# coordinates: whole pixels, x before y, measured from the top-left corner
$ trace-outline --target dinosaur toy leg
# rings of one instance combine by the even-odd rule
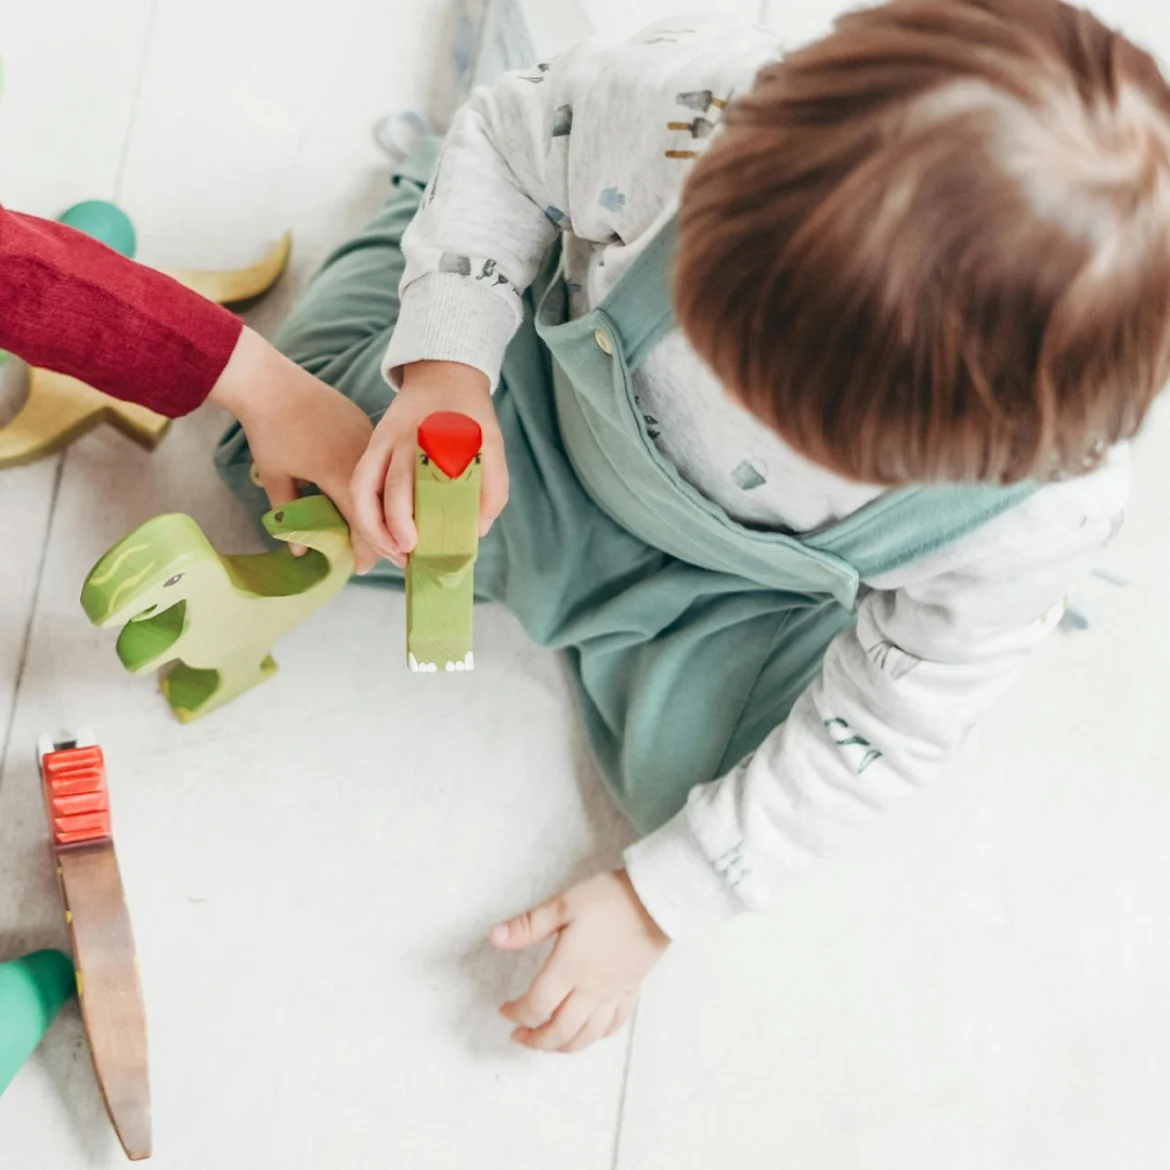
[[[472,632],[474,597],[473,562],[469,557],[460,571],[452,571],[445,566],[439,567],[415,557],[408,566],[406,578],[408,605],[408,664],[415,673],[463,671],[473,669]]]
[[[217,669],[199,669],[180,662],[162,679],[160,687],[180,722],[190,722],[206,714],[271,677],[278,668],[271,656],[265,656],[258,664],[255,655],[241,654],[228,659]]]

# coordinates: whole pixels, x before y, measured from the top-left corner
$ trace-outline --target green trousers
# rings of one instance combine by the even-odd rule
[[[481,548],[476,574],[476,594],[510,608],[535,642],[567,653],[587,734],[599,767],[624,811],[641,831],[651,831],[679,810],[692,786],[717,778],[762,743],[817,674],[828,643],[853,622],[863,577],[897,567],[958,537],[1012,505],[1029,489],[943,488],[890,493],[855,515],[805,538],[743,529],[684,482],[653,446],[633,398],[629,377],[660,337],[675,324],[669,302],[674,230],[670,226],[642,254],[602,304],[586,317],[568,321],[556,250],[526,300],[528,316],[507,354],[495,404],[507,450],[511,499]],[[376,421],[394,396],[379,371],[397,317],[403,262],[400,246],[437,157],[438,143],[428,141],[400,168],[391,197],[370,224],[329,258],[279,332],[276,344],[294,361],[353,400]],[[216,451],[220,474],[258,518],[268,507],[250,478],[251,456],[241,429],[231,428]],[[400,585],[401,573],[383,563],[377,579]]]

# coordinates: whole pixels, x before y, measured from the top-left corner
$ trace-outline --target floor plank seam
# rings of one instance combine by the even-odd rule
[[[62,454],[58,459],[51,492],[43,542],[19,653],[10,708],[0,749],[0,786],[2,786],[7,763],[9,747],[20,701],[44,575],[53,525],[61,487],[66,456]]]
[[[613,1151],[610,1170],[619,1170],[621,1155],[625,1113],[632,1067],[639,1009],[635,1008],[630,1020],[629,1036],[623,1070],[616,1122]]]
[[[148,13],[138,65],[137,75],[131,100],[123,143],[115,172],[112,197],[115,202],[120,202],[123,180],[138,119],[140,104],[155,34],[158,0],[152,0]]]

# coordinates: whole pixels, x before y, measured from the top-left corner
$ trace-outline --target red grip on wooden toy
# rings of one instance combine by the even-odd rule
[[[482,431],[478,423],[469,417],[457,412],[436,412],[424,419],[418,429],[418,444],[423,451],[449,478],[454,479],[462,474],[482,448]]]
[[[61,846],[104,840],[112,837],[108,790],[103,754],[98,746],[52,751],[42,758],[44,792],[53,844]]]

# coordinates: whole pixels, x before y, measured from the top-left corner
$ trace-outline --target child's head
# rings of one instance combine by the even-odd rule
[[[728,107],[725,130],[696,167],[683,195],[675,299],[681,323],[698,351],[742,403],[809,458],[852,478],[887,486],[922,481],[1045,479],[1090,468],[1108,446],[1135,433],[1170,370],[1170,90],[1151,57],[1089,15],[1055,0],[896,0],[843,18],[829,37],[763,70],[751,92]]]

